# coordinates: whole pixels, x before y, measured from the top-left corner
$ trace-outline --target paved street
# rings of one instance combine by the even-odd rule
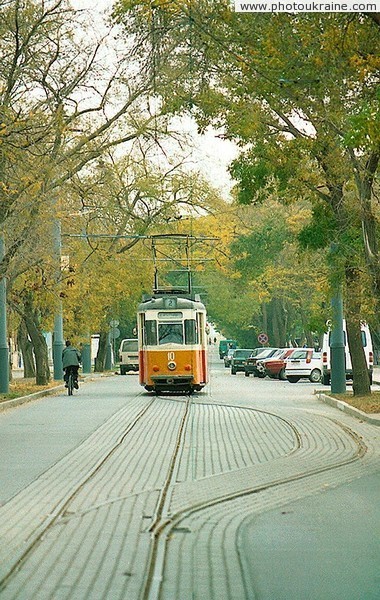
[[[220,360],[213,356],[210,383],[203,392],[192,396],[150,395],[139,387],[137,374],[104,378],[83,384],[77,394],[70,398],[61,392],[0,414],[1,464],[0,515],[2,600],[117,600],[366,600],[379,599],[380,523],[379,489],[380,475],[380,428],[356,419],[320,402],[313,392],[318,387],[306,381],[293,385],[287,382],[231,376]]]

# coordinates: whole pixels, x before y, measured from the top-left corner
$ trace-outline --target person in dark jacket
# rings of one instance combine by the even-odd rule
[[[65,343],[65,347],[62,353],[62,360],[63,364],[64,374],[65,387],[69,386],[68,385],[68,381],[70,370],[73,374],[74,378],[74,387],[78,390],[78,372],[79,366],[81,362],[81,353],[73,346],[68,339]]]

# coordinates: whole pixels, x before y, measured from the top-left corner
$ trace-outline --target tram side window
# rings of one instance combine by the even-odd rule
[[[158,329],[159,335],[159,345],[170,343],[174,343],[183,344],[183,328],[182,323],[159,323]]]
[[[145,344],[148,345],[157,345],[157,322],[154,320],[146,320],[145,323]]]
[[[192,319],[188,319],[184,321],[185,325],[185,344],[189,345],[198,343],[198,334],[197,330],[196,321]]]
[[[204,321],[204,317],[202,313],[197,313],[198,328],[200,333],[200,344],[204,345],[205,343],[205,336],[204,329],[205,325]]]

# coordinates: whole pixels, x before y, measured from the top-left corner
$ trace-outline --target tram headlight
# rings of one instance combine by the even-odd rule
[[[168,369],[172,371],[175,370],[177,365],[176,364],[174,361],[170,361],[168,364]]]

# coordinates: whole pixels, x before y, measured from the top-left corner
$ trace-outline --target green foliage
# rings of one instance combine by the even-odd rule
[[[344,142],[347,147],[352,148],[358,148],[362,150],[368,147],[378,149],[380,144],[380,89],[378,89],[374,98],[369,100],[365,99],[359,100],[357,105],[354,109],[352,114],[348,117],[347,130],[344,136]]]
[[[283,249],[288,233],[285,221],[277,214],[271,213],[264,222],[260,220],[258,226],[249,234],[241,237],[231,244],[231,250],[234,257],[234,264],[236,269],[244,275],[253,278],[262,273],[266,266],[275,262],[276,256]]]
[[[281,194],[286,188],[294,172],[290,163],[286,145],[280,144],[271,148],[268,144],[256,142],[254,146],[248,153],[242,154],[231,163],[230,170],[231,176],[238,182],[237,199],[242,204],[250,204],[255,202],[262,201],[274,192]]]
[[[301,248],[312,250],[322,249],[329,245],[335,238],[337,233],[337,223],[332,209],[321,202],[313,204],[312,211],[312,217],[310,222],[304,226],[298,235],[298,240],[300,244]]]

